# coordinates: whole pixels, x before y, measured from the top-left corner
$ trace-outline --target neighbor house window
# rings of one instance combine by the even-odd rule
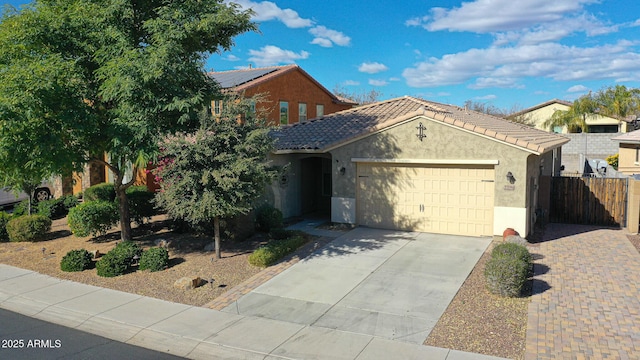
[[[288,102],[286,101],[280,101],[280,124],[281,124],[285,125],[289,123],[289,117]]]
[[[636,147],[635,156],[635,161],[634,165],[639,165],[640,163],[640,147]]]
[[[324,116],[324,105],[322,104],[317,104],[316,107],[316,117],[319,117]]]
[[[219,115],[221,114],[222,102],[221,100],[214,100],[214,115]]]
[[[307,121],[307,104],[305,103],[299,103],[299,122],[303,122]]]

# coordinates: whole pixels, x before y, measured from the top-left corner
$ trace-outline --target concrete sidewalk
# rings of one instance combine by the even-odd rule
[[[126,343],[194,359],[323,359],[439,359],[446,360],[483,359],[498,359],[493,357],[384,339],[377,337],[262,318],[232,314],[199,307],[190,306],[54,278],[31,271],[0,264],[0,307],[32,317],[84,331]]]

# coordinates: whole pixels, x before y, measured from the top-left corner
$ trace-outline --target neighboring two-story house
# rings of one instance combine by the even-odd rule
[[[246,97],[263,95],[263,102],[256,104],[261,113],[265,113],[270,124],[277,125],[284,125],[304,122],[308,120],[351,108],[358,104],[351,101],[337,97],[297,65],[268,67],[216,72],[209,73],[220,85],[223,90],[236,92]],[[212,112],[219,115],[224,105],[223,100],[214,100],[212,106]]]
[[[333,94],[297,65],[289,65],[260,68],[252,68],[210,73],[224,91],[234,91],[247,97],[262,95],[263,102],[256,104],[261,113],[267,114],[267,118],[270,124],[291,124],[305,121],[355,107],[356,103],[339,97]],[[87,187],[112,180],[112,175],[105,167],[97,164],[88,164],[83,173],[77,173],[72,176],[56,179],[54,183],[54,196],[82,193]],[[147,185],[150,190],[155,190],[153,176],[143,170],[136,174],[136,185]],[[225,104],[220,100],[213,100],[212,105],[212,113],[219,114]]]

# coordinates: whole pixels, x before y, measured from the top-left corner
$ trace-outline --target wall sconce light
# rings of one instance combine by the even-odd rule
[[[346,169],[345,167],[341,167],[339,170],[339,171],[341,175],[345,175]]]
[[[514,184],[516,180],[513,174],[509,171],[506,175],[507,180],[510,184]]]

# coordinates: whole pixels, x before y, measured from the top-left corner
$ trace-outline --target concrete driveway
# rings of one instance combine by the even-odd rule
[[[365,228],[357,228],[342,236],[228,306],[222,311],[243,315],[255,316],[315,327],[333,329],[420,344],[425,340],[444,311],[491,241],[491,238],[466,237],[423,233],[394,231]]]

